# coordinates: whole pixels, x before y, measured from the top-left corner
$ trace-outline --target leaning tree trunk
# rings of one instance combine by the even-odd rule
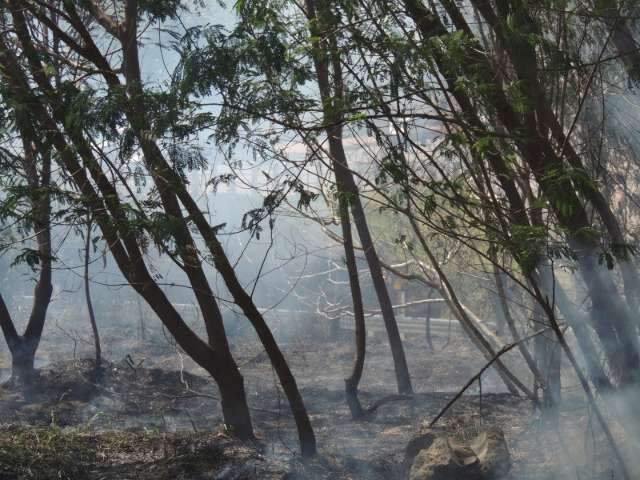
[[[359,197],[355,198],[352,208],[353,216],[369,267],[373,284],[377,295],[394,362],[398,393],[403,394],[411,394],[413,391],[407,362],[395,315],[378,256],[366,222],[366,218]]]
[[[337,180],[340,176],[347,189],[343,192],[338,192],[350,200],[353,220],[359,235],[380,307],[391,350],[395,370],[398,393],[403,394],[411,394],[413,390],[405,354],[390,296],[387,288],[382,269],[367,223],[366,217],[352,173],[348,169],[342,143],[331,131],[329,141],[331,153],[334,158],[334,168]]]
[[[508,303],[506,291],[502,276],[497,263],[497,258],[495,254],[491,254],[491,259],[493,266],[494,278],[501,311],[511,334],[513,342],[517,344],[520,352],[531,372],[534,378],[534,383],[539,384],[544,382],[540,373],[539,366],[531,355],[525,343],[520,341],[521,337],[517,330],[515,320],[511,315],[511,311]],[[538,338],[542,335],[539,335],[535,338]]]
[[[513,394],[517,394],[517,390],[522,391],[527,397],[533,398],[533,392],[528,389],[506,366],[499,358],[491,345],[476,326],[470,319],[467,311],[458,299],[456,294],[452,286],[444,272],[440,266],[424,237],[415,218],[410,215],[408,217],[414,233],[443,285],[442,293],[448,305],[460,322],[461,326],[472,342],[477,346],[488,361],[495,362],[496,371],[503,381],[508,390]]]

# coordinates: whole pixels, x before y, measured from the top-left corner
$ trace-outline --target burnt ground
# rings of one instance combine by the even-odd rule
[[[0,388],[0,479],[226,479],[401,479],[401,465],[407,443],[483,365],[483,359],[465,339],[456,336],[448,344],[441,338],[435,352],[429,352],[421,339],[407,340],[406,345],[416,396],[383,404],[368,421],[352,422],[343,397],[343,379],[352,364],[352,342],[314,342],[302,337],[282,345],[296,376],[315,428],[321,455],[310,462],[302,462],[297,455],[295,430],[287,406],[265,354],[254,341],[236,341],[235,355],[243,373],[258,438],[256,444],[241,444],[228,437],[222,429],[216,388],[204,372],[159,336],[149,341],[119,340],[119,351],[111,350],[100,383],[92,378],[93,362],[88,360],[58,360],[69,353],[53,341],[42,346],[51,363],[41,369],[37,391],[24,393]],[[557,420],[544,421],[531,402],[505,393],[496,374],[490,370],[440,421],[437,428],[455,436],[469,437],[485,426],[494,425],[503,428],[514,460],[510,478],[530,480],[618,478],[608,468],[608,453],[575,385],[565,385],[565,403]],[[386,342],[370,342],[360,398],[366,406],[396,392],[393,369]],[[508,359],[515,371],[523,371],[515,354]]]

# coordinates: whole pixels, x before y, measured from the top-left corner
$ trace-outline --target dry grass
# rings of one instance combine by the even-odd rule
[[[67,480],[87,478],[89,465],[95,462],[96,456],[95,442],[90,438],[76,431],[65,431],[57,427],[41,428],[11,426],[0,429],[0,478],[4,480],[23,479],[60,479]]]
[[[250,446],[240,444],[221,434],[172,434],[155,431],[131,432],[119,431],[95,433],[78,429],[63,429],[55,427],[40,428],[11,426],[0,428],[0,480],[83,480],[89,478],[99,480],[123,480],[128,479],[151,480],[169,480],[213,478],[226,470],[246,470],[245,479],[269,478],[264,472],[258,473],[257,463],[261,462],[261,455]]]

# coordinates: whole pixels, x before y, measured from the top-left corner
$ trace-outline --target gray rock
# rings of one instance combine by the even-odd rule
[[[432,431],[428,429],[423,429],[409,441],[405,450],[405,457],[402,466],[402,470],[405,477],[407,477],[416,457],[422,450],[428,449],[436,438],[436,434]]]
[[[419,450],[414,459],[408,475],[409,480],[497,480],[503,477],[509,472],[511,465],[511,458],[502,432],[498,429],[491,429],[483,432],[469,442],[459,442],[445,435],[435,437],[432,433],[432,440],[428,446]],[[427,437],[425,433],[421,436],[423,444],[428,442]],[[417,438],[412,441],[417,442],[411,448],[415,451],[415,445],[420,442]]]

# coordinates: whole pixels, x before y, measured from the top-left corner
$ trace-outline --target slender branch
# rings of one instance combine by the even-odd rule
[[[510,344],[506,345],[501,349],[483,366],[481,370],[468,381],[462,388],[443,408],[429,424],[429,428],[432,428],[446,413],[474,382],[480,378],[482,374],[496,362],[502,356],[520,344],[529,340],[549,330],[552,327],[548,327],[537,331],[530,335]]]

